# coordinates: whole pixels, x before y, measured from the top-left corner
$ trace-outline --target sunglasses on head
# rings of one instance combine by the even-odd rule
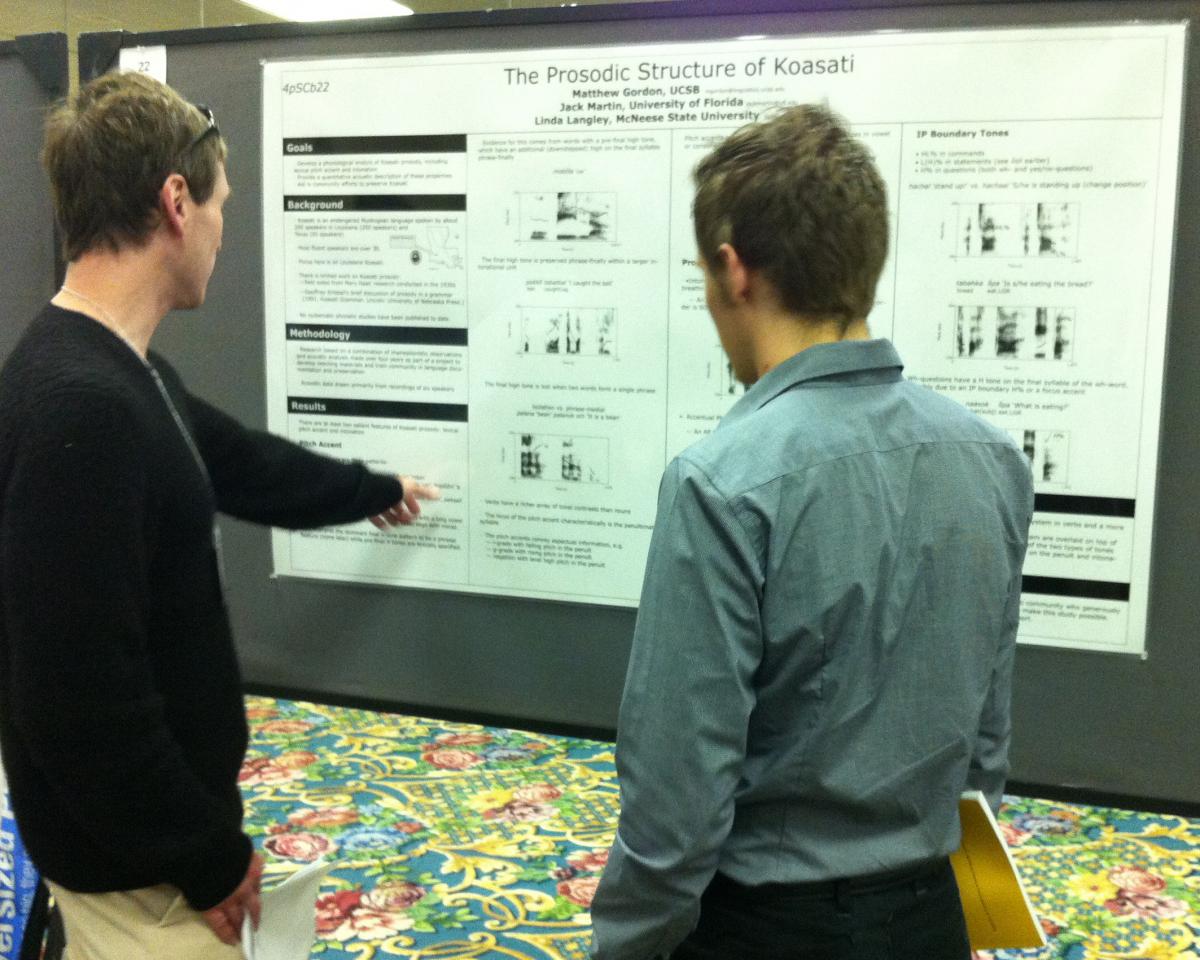
[[[195,107],[207,121],[207,127],[193,139],[181,153],[181,157],[186,155],[196,148],[201,142],[211,135],[219,135],[219,130],[216,123],[214,113],[209,106],[202,104],[194,104]]]

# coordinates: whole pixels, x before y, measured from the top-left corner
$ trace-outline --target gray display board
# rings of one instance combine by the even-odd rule
[[[81,38],[80,61],[86,76],[112,67],[119,47],[166,44],[168,81],[191,99],[211,105],[230,147],[229,176],[235,192],[226,209],[224,246],[203,309],[167,318],[155,345],[175,362],[191,388],[253,426],[265,425],[261,197],[261,63],[264,59],[496,50],[833,32],[1196,19],[1200,2],[1105,2],[891,4],[886,8],[855,2],[791,4],[739,3],[676,3],[420,17],[366,26],[254,27],[148,35],[92,35]],[[335,700],[369,700],[436,715],[501,719],[519,725],[610,730],[615,724],[634,618],[630,609],[289,579],[272,579],[268,531],[225,520],[229,593],[246,681],[253,687],[298,691]],[[1146,660],[1041,648],[1021,648],[1016,669],[1014,781],[1189,804],[1200,801],[1200,769],[1191,761],[1198,710],[1193,686],[1200,671],[1200,623],[1192,600],[1191,554],[1200,537],[1200,512],[1192,505],[1200,457],[1200,389],[1191,370],[1200,354],[1196,325],[1185,321],[1200,304],[1200,272],[1187,241],[1200,228],[1200,121],[1197,73],[1192,68],[1187,84],[1176,261],[1162,431],[1163,436]],[[379,91],[378,96],[437,96],[437,91]],[[1190,60],[1197,54],[1195,29],[1189,34]]]
[[[66,91],[68,71],[67,42],[64,34],[39,34],[0,43],[0,167],[0,234],[5,238],[4,277],[0,284],[0,359],[7,356],[27,322],[52,294],[56,278],[56,258],[52,208],[38,160],[46,106]]]

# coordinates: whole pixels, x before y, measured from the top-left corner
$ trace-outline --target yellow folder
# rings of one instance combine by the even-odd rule
[[[951,857],[967,923],[969,939],[973,950],[1033,948],[1046,945],[1045,936],[1030,903],[1013,860],[984,795],[979,790],[962,794],[959,803],[962,837],[961,847]]]

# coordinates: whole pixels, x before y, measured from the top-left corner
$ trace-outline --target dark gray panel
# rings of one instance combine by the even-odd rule
[[[229,522],[226,539],[234,615],[247,679],[253,683],[305,689],[336,697],[373,698],[440,711],[488,714],[545,723],[608,727],[614,726],[634,614],[626,610],[456,594],[272,579],[266,531]],[[498,27],[441,17],[436,28],[336,35],[240,37],[234,32],[171,38],[168,79],[188,96],[214,105],[232,150],[229,172],[236,193],[226,210],[226,243],[203,310],[167,320],[156,344],[178,363],[192,387],[252,425],[265,423],[260,192],[260,60],[266,58],[515,48],[711,38],[750,33],[804,33],[892,28],[948,28],[1140,19],[1196,19],[1200,2],[1100,2],[995,3],[856,9],[845,3],[821,12],[663,18],[664,3],[645,8],[647,19],[588,20],[596,13],[579,8],[579,22],[517,22],[507,17]],[[1198,712],[1192,687],[1200,671],[1200,619],[1195,611],[1192,555],[1200,537],[1195,478],[1200,472],[1200,388],[1192,371],[1200,356],[1200,335],[1190,318],[1200,304],[1200,270],[1186,239],[1200,235],[1200,98],[1197,87],[1197,33],[1192,31],[1180,215],[1165,411],[1148,660],[1026,647],[1018,655],[1013,779],[1150,798],[1200,801],[1200,767],[1192,761]],[[709,3],[679,10],[718,10]]]
[[[55,278],[55,259],[52,209],[47,186],[38,161],[44,114],[50,97],[13,43],[0,45],[0,161],[0,234],[5,238],[3,278],[0,282],[0,360],[7,356],[27,323],[53,293]]]

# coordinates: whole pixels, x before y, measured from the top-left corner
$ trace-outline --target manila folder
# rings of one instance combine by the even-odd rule
[[[1033,948],[1046,945],[1045,937],[1022,884],[1018,871],[984,795],[978,791],[963,793],[959,803],[962,837],[961,847],[950,856],[965,914],[970,944],[973,950]]]

